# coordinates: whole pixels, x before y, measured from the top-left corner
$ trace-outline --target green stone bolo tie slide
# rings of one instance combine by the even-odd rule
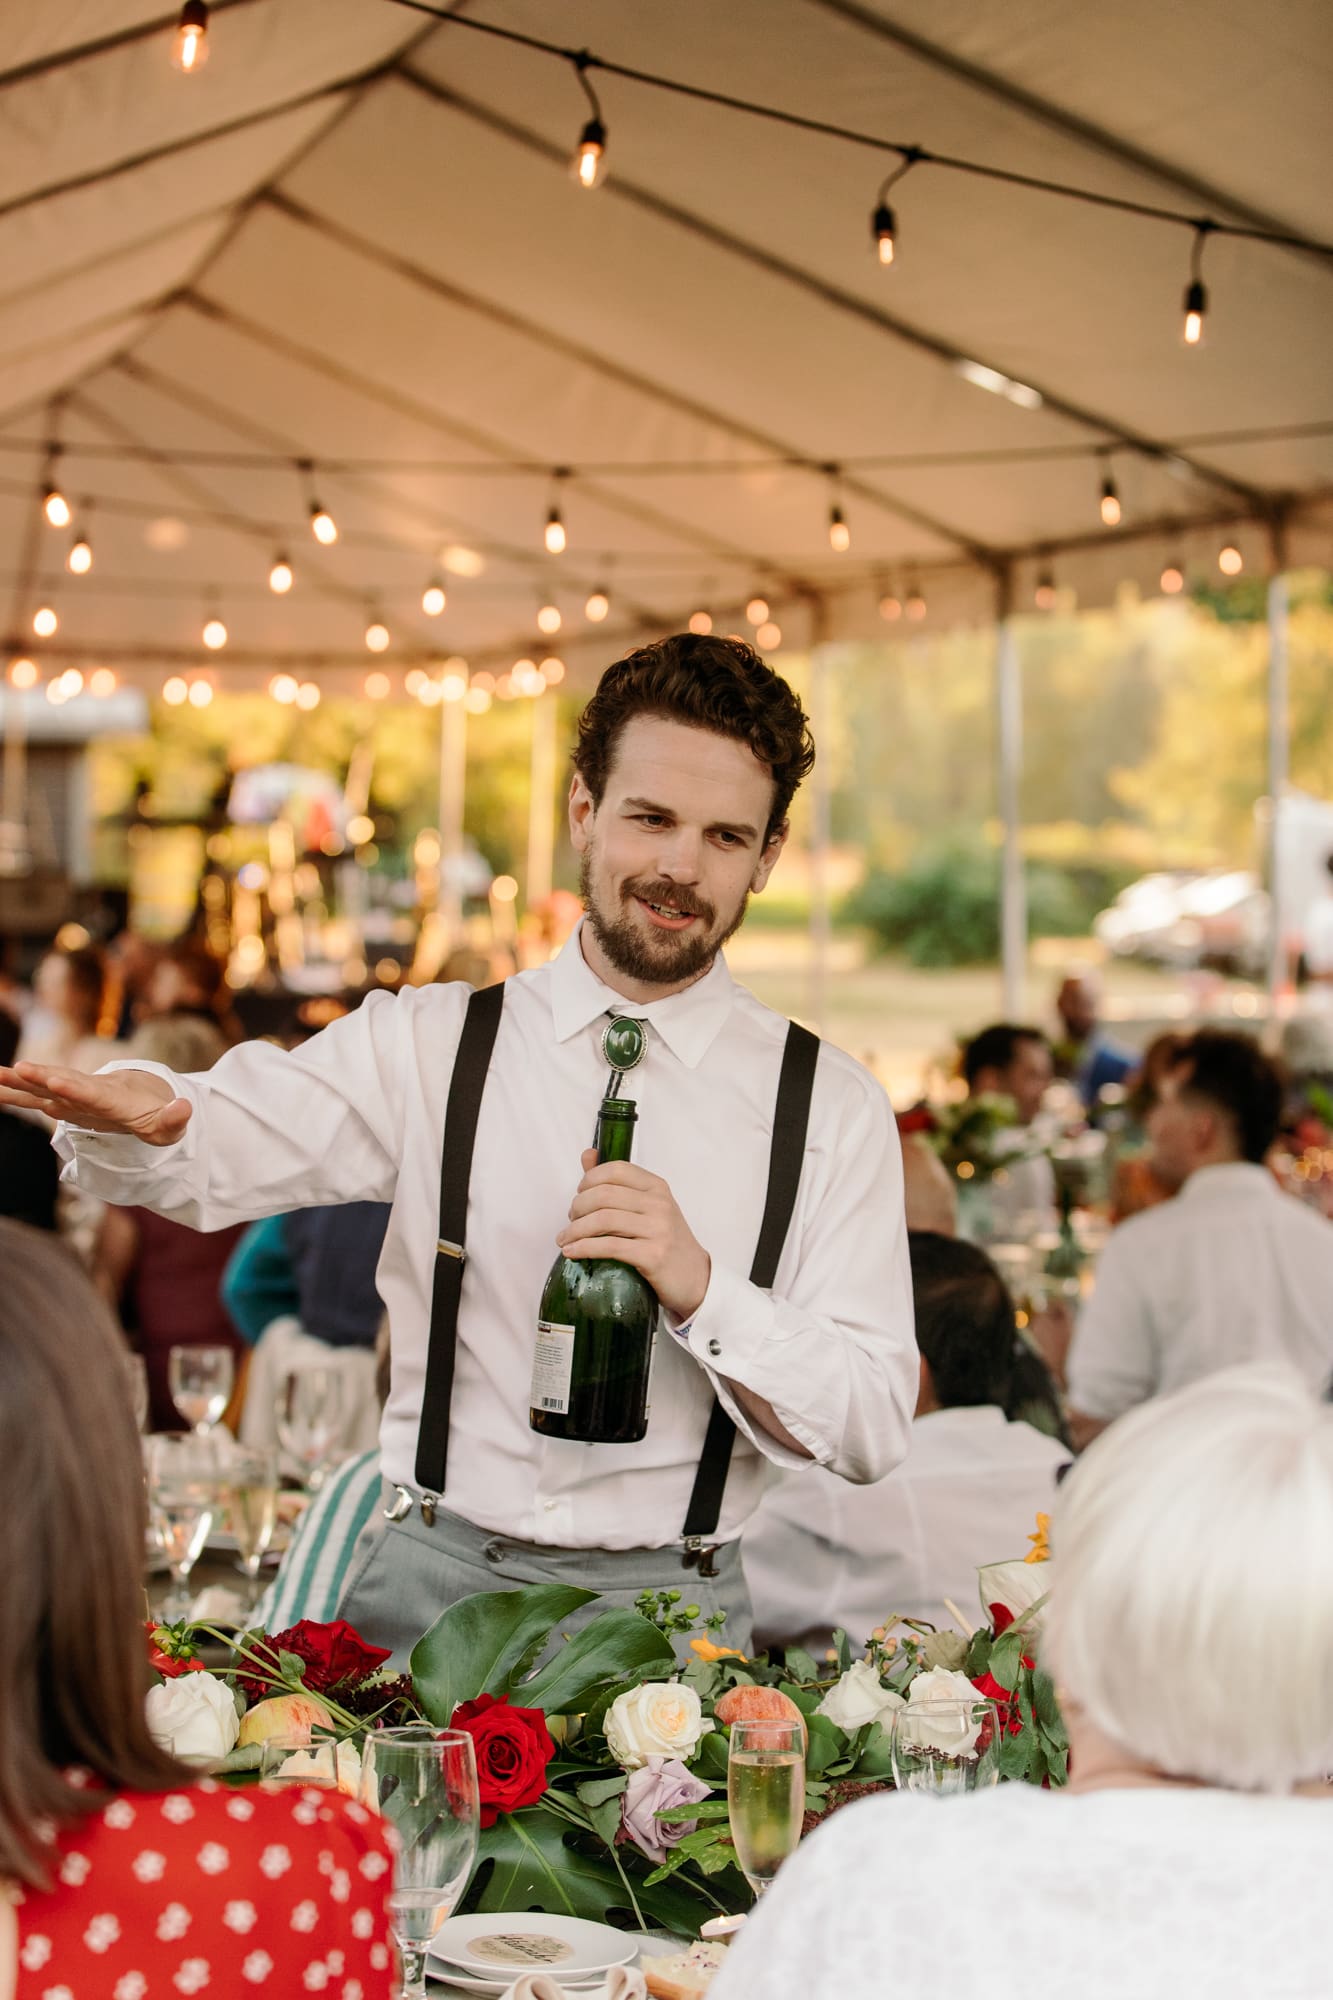
[[[642,1022],[633,1017],[613,1017],[602,1033],[602,1052],[611,1072],[606,1094],[610,1098],[618,1095],[620,1082],[624,1075],[642,1060],[646,1046],[646,1038]]]

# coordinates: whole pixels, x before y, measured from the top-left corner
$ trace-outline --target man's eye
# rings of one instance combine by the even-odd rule
[[[662,826],[665,822],[661,815],[644,814],[638,816],[640,823],[652,826]]]

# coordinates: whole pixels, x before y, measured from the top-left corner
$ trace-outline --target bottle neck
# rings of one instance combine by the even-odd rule
[[[597,1130],[597,1148],[599,1164],[614,1161],[629,1161],[631,1157],[634,1127],[637,1117],[636,1107],[632,1100],[607,1098],[600,1107]]]

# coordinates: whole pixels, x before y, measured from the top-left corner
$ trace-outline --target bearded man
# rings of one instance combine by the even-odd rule
[[[785,1022],[733,981],[720,951],[782,854],[791,800],[815,754],[795,693],[742,641],[679,634],[611,665],[581,717],[569,796],[569,835],[581,860],[585,918],[555,960],[481,996],[458,984],[376,995],[294,1051],[243,1044],[201,1077],[123,1063],[90,1078],[26,1063],[0,1073],[0,1100],[54,1116],[67,1179],[102,1198],[148,1206],[205,1230],[291,1208],[368,1200],[393,1203],[377,1280],[391,1322],[392,1378],[381,1434],[382,1506],[351,1560],[340,1611],[399,1661],[444,1606],[476,1591],[558,1580],[628,1605],[641,1590],[676,1588],[705,1615],[727,1612],[726,1643],[747,1649],[751,1617],[736,1541],[773,1471],[817,1463],[856,1483],[881,1479],[907,1452],[917,1379],[899,1141],[884,1091],[854,1059]],[[642,1271],[661,1302],[647,1437],[635,1445],[584,1444],[541,1436],[529,1426],[529,1386],[541,1288],[557,1247],[573,1259],[615,1258]],[[619,1088],[638,1099],[635,1161],[600,1164],[586,1146],[608,1070],[601,1040],[610,1016],[642,1021],[646,1051]]]

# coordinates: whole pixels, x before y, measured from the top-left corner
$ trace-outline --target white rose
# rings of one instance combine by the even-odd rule
[[[236,1743],[240,1723],[231,1687],[209,1672],[188,1672],[150,1689],[145,1699],[149,1732],[161,1747],[188,1762],[209,1765],[223,1760]]]
[[[999,1605],[1008,1610],[1014,1618],[1019,1618],[1039,1599],[1051,1590],[1054,1580],[1054,1564],[1050,1561],[1032,1564],[1018,1558],[982,1567],[978,1569],[978,1588],[983,1610],[989,1619],[991,1605]],[[1040,1622],[1039,1617],[1027,1628],[1035,1632]]]
[[[869,1662],[862,1660],[854,1663],[828,1691],[821,1701],[817,1713],[825,1716],[844,1732],[851,1734],[868,1723],[879,1720],[887,1726],[890,1714],[904,1705],[902,1696],[881,1686],[877,1671]]]
[[[699,1696],[694,1689],[677,1681],[644,1683],[620,1695],[607,1711],[604,1727],[607,1743],[617,1762],[626,1770],[640,1769],[652,1755],[687,1760],[707,1730]]]
[[[935,1749],[950,1756],[973,1756],[984,1712],[980,1706],[984,1699],[965,1674],[938,1667],[918,1675],[908,1686],[907,1704],[898,1722],[899,1739],[919,1748]]]

